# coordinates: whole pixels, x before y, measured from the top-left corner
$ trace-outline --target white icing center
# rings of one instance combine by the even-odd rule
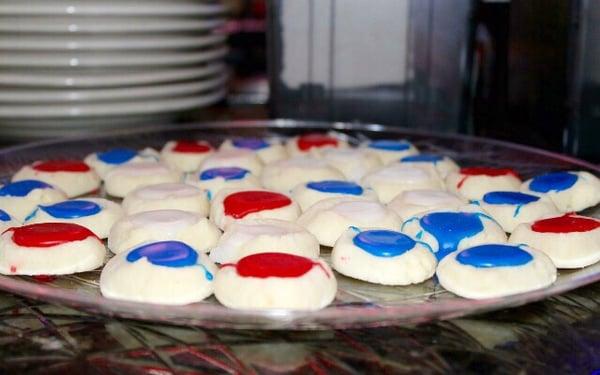
[[[168,183],[164,184],[161,184],[145,187],[137,191],[136,194],[139,198],[151,200],[157,200],[170,198],[189,197],[202,194],[202,191],[190,185],[173,183]]]
[[[449,193],[443,191],[427,190],[415,190],[413,191],[407,191],[403,193],[402,197],[402,201],[407,204],[410,204],[422,206],[434,206],[458,204],[462,203],[459,198]]]
[[[146,176],[160,174],[170,174],[171,172],[170,168],[165,165],[161,163],[153,162],[139,162],[135,163],[131,163],[120,166],[114,169],[108,173],[120,175],[135,176]]]
[[[323,160],[314,158],[306,157],[297,157],[281,161],[279,164],[280,167],[286,168],[290,167],[307,169],[318,168],[327,168],[328,164]]]
[[[129,219],[134,227],[138,227],[147,228],[151,230],[158,230],[171,233],[176,232],[193,225],[198,221],[199,215],[189,212],[177,210],[158,210],[154,211],[142,212],[131,216]]]
[[[332,211],[350,220],[358,220],[361,222],[369,222],[376,226],[378,220],[382,220],[386,214],[386,210],[384,206],[377,202],[361,201],[350,201],[341,203],[332,208]]]
[[[415,182],[426,181],[431,179],[430,175],[424,170],[419,168],[399,165],[395,165],[393,166],[387,167],[373,174],[371,178],[383,179],[388,180],[393,180],[399,182],[408,182],[406,183]]]

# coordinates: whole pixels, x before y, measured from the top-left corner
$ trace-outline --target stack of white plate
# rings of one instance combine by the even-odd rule
[[[54,137],[169,121],[186,112],[215,103],[225,95],[227,73],[223,60],[227,51],[226,36],[218,31],[224,23],[225,8],[219,1],[197,0],[0,0],[0,136],[24,138]]]

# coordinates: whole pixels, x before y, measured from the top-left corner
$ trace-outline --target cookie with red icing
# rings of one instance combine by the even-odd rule
[[[315,132],[313,133],[307,133],[302,135],[289,138],[286,143],[286,147],[289,154],[292,157],[301,155],[310,154],[318,157],[323,150],[334,148],[348,148],[348,143],[334,134],[319,133]]]
[[[262,310],[276,309],[315,310],[323,308],[330,304],[334,299],[337,291],[337,283],[334,275],[329,266],[321,259],[316,260],[291,254],[277,253],[262,253],[247,256],[234,263],[224,264],[218,272],[215,281],[215,297],[225,306],[237,309]]]
[[[74,197],[89,193],[97,190],[100,186],[101,181],[99,176],[92,168],[82,161],[76,160],[45,160],[43,161],[37,161],[29,165],[24,166],[12,177],[11,181],[14,182],[24,180],[38,180],[49,184],[65,192],[68,197]]]
[[[179,170],[183,172],[190,172],[199,168],[201,163],[209,156],[213,154],[215,151],[211,144],[206,141],[200,140],[173,140],[166,143],[160,152],[161,160],[171,167]]]
[[[445,180],[447,189],[449,191],[470,200],[481,200],[485,194],[494,191],[519,191],[521,184],[521,180],[517,172],[512,169],[508,168],[476,167],[465,167],[457,171],[449,173]]]
[[[58,275],[69,274],[93,270],[103,265],[106,255],[106,250],[100,239],[90,230],[80,225],[69,223],[40,223],[11,228],[5,231],[0,237],[0,273],[7,275]]]
[[[210,218],[220,229],[226,229],[229,224],[236,221],[255,219],[276,219],[290,221],[295,221],[298,217],[300,213],[300,206],[291,198],[285,194],[274,191],[262,189],[254,189],[250,190],[238,189],[224,189],[214,197],[211,207]]]
[[[551,258],[557,268],[580,268],[595,263],[600,260],[600,219],[570,214],[565,215],[536,221],[532,223],[521,224],[515,229],[509,239],[511,243],[524,243],[543,252]]]

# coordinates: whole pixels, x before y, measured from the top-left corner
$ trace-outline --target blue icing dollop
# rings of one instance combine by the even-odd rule
[[[506,267],[520,266],[528,263],[533,260],[533,256],[528,252],[515,245],[490,244],[469,248],[459,252],[456,256],[456,260],[462,264],[481,268]]]
[[[325,181],[310,182],[306,184],[307,188],[321,192],[326,193],[337,194],[358,195],[362,195],[364,190],[361,186],[355,183],[346,181],[336,180],[323,180]]]
[[[55,218],[64,219],[71,219],[90,216],[94,215],[100,212],[102,209],[99,205],[91,201],[83,200],[71,200],[67,201],[61,202],[52,205],[44,206],[40,205],[39,208]]]
[[[416,241],[402,233],[389,230],[367,230],[357,234],[353,239],[353,244],[372,255],[380,257],[396,257],[414,248]]]
[[[41,181],[35,180],[22,180],[20,181],[13,182],[5,185],[0,188],[0,196],[4,196],[21,197],[27,196],[30,192],[36,189],[40,189],[53,188],[51,185]]]
[[[563,191],[570,188],[576,183],[578,176],[575,174],[567,172],[551,172],[533,178],[529,185],[529,189],[535,192],[543,193],[547,193],[553,191]]]
[[[259,138],[240,138],[232,140],[232,144],[236,147],[246,149],[257,150],[266,148],[271,145],[264,140]]]
[[[5,222],[10,221],[11,219],[10,215],[6,212],[5,211],[0,209],[0,221]]]
[[[399,161],[404,162],[415,162],[432,163],[436,163],[442,160],[443,156],[436,155],[430,154],[419,154],[415,155],[412,155],[404,157]]]
[[[464,239],[474,236],[483,231],[484,227],[482,222],[480,213],[456,212],[439,212],[428,214],[422,217],[419,221],[422,228],[433,236],[438,241],[438,250],[435,255],[440,260],[450,253],[457,250],[459,243]]]
[[[237,180],[242,179],[250,172],[247,170],[242,168],[234,167],[222,167],[216,168],[208,169],[200,173],[199,177],[201,181],[216,179],[214,178],[220,177],[226,180]]]
[[[116,148],[114,149],[97,153],[97,158],[103,162],[109,164],[116,164],[114,165],[122,164],[132,159],[137,155],[137,151],[131,149],[125,148]]]
[[[198,263],[198,253],[192,248],[183,242],[175,241],[163,241],[146,244],[132,250],[127,254],[126,259],[128,262],[133,263],[144,257],[153,265],[175,268],[194,266],[198,265],[204,269],[206,279],[210,281],[214,277],[212,273],[207,270],[201,263]]]
[[[367,145],[370,148],[388,151],[404,151],[409,149],[410,145],[408,142],[400,140],[378,140],[371,142]]]
[[[538,201],[540,198],[536,196],[528,194],[518,192],[504,191],[496,191],[494,192],[489,192],[483,196],[483,201],[486,203],[496,205],[506,204],[509,205],[522,205]]]

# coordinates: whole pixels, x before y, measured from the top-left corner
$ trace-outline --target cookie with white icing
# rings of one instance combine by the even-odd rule
[[[220,147],[221,150],[236,149],[243,149],[250,150],[256,153],[260,160],[265,164],[277,161],[282,160],[288,157],[286,148],[277,140],[270,140],[259,138],[247,137],[245,138],[240,138],[228,139],[223,142]]]
[[[245,257],[236,262],[223,265],[218,271],[215,282],[215,296],[219,302],[228,307],[236,309],[259,310],[281,309],[304,310],[316,310],[326,307],[334,300],[337,289],[337,283],[334,275],[329,266],[322,260],[316,260],[291,254],[279,253],[260,253]]]
[[[506,232],[511,233],[517,225],[542,219],[559,215],[558,209],[550,199],[520,192],[508,191],[493,191],[485,194],[479,204],[494,220],[499,223]]]
[[[352,226],[360,228],[377,228],[393,230],[399,230],[402,223],[401,219],[392,211],[378,202],[362,198],[354,198],[344,197],[342,198],[331,198],[318,202],[311,207],[299,217],[297,222],[304,227],[316,237],[321,245],[328,246],[333,246],[339,237],[344,233],[346,229]]]
[[[405,221],[402,225],[401,231],[418,240],[427,243],[435,254],[438,260],[455,251],[486,243],[502,243],[507,241],[507,236],[500,225],[478,207],[473,205],[469,205],[453,210],[441,210],[431,211],[413,217]]]
[[[379,158],[382,164],[386,165],[392,162],[397,161],[404,157],[419,154],[418,149],[413,144],[406,140],[400,139],[401,140],[384,139],[367,142],[361,145],[362,148],[375,155]]]
[[[119,253],[145,243],[173,240],[183,242],[200,252],[207,252],[215,246],[221,234],[214,224],[201,215],[187,211],[175,210],[157,210],[143,212],[123,217],[113,225],[108,238],[108,247],[114,253]]]
[[[480,200],[486,193],[494,191],[519,191],[522,182],[517,172],[512,169],[508,168],[476,167],[465,167],[457,171],[449,173],[445,180],[448,191],[463,197],[469,200]]]
[[[149,148],[139,151],[128,148],[115,148],[104,151],[91,153],[84,160],[84,162],[94,169],[99,176],[103,179],[108,172],[114,168],[121,165],[139,162],[150,161],[158,161],[159,156],[157,151]]]
[[[122,202],[122,207],[124,211],[128,215],[146,211],[170,209],[189,211],[207,217],[209,212],[209,204],[206,192],[196,187],[182,183],[163,183],[139,188],[127,194]]]
[[[257,253],[272,252],[283,252],[311,258],[318,258],[320,249],[317,239],[303,227],[293,222],[271,219],[258,219],[254,220],[238,221],[231,224],[220,238],[218,244],[210,251],[210,259],[218,263],[234,262],[243,257]]]
[[[10,228],[0,235],[0,273],[7,275],[64,275],[93,270],[103,265],[106,255],[106,250],[102,241],[88,229],[80,225],[69,223],[40,223]]]
[[[537,195],[546,195],[552,200],[561,212],[577,212],[596,205],[600,202],[600,180],[591,173],[583,171],[563,171],[559,172],[552,172],[540,175],[524,182],[521,188],[524,192]]]
[[[82,198],[78,199],[68,200],[48,205],[40,205],[25,219],[25,224],[44,223],[53,223],[62,222],[78,224],[92,231],[95,235],[101,239],[107,238],[112,225],[123,216],[123,211],[119,204],[103,198]]]
[[[38,180],[49,184],[63,191],[69,198],[78,196],[93,192],[99,188],[101,183],[100,177],[92,168],[82,161],[74,160],[47,160],[43,161],[37,161],[29,165],[24,166],[12,177],[11,182],[26,180]]]
[[[313,181],[296,186],[291,193],[292,197],[297,201],[303,211],[305,211],[317,202],[330,198],[343,197],[360,197],[375,200],[378,198],[373,190],[364,188],[358,184],[353,182],[340,180],[324,180],[322,181]]]
[[[358,181],[365,175],[382,166],[382,164],[379,158],[375,155],[367,152],[361,149],[353,149],[347,148],[345,149],[330,149],[322,151],[322,158],[330,165],[343,173],[346,179],[353,181]]]
[[[170,167],[163,163],[157,162],[140,162],[138,163],[126,164],[115,168],[108,172],[105,178],[105,187],[106,193],[112,196],[121,198],[135,190],[147,186],[163,183],[177,183],[181,181],[182,176],[180,172]]]
[[[269,164],[264,168],[261,178],[261,183],[265,188],[288,193],[295,187],[301,184],[312,181],[331,180],[344,180],[346,179],[342,172],[331,166],[324,160],[311,157],[297,157],[289,159],[283,160]]]
[[[203,161],[198,169],[198,173],[210,169],[228,167],[235,167],[247,170],[255,176],[260,176],[263,168],[263,164],[256,154],[253,151],[245,149],[231,149],[227,150],[220,150],[209,156]]]
[[[310,154],[318,157],[322,151],[329,149],[336,149],[347,148],[348,146],[347,142],[334,134],[316,133],[307,133],[302,135],[289,138],[286,142],[286,148],[289,155],[293,157]]]
[[[252,188],[260,188],[261,184],[256,176],[252,174],[249,170],[238,167],[220,167],[203,170],[203,171],[188,174],[185,179],[185,183],[195,186],[207,192],[207,196],[211,199],[219,193],[222,189],[241,188],[249,189]]]
[[[532,223],[525,223],[518,225],[509,238],[509,242],[517,244],[525,244],[541,251],[551,258],[557,268],[581,268],[600,261],[600,219],[582,216],[571,214],[560,216],[539,220]]]
[[[400,159],[399,163],[402,165],[410,166],[418,168],[423,168],[437,172],[443,180],[449,173],[458,171],[460,168],[456,163],[456,162],[447,156],[444,156],[432,154],[418,154],[414,155],[406,156]]]
[[[528,292],[549,286],[556,280],[557,274],[554,264],[543,252],[524,245],[517,246],[513,244],[499,243],[489,243],[468,248],[452,253],[440,261],[436,273],[440,284],[447,290],[459,296],[472,299],[497,298],[515,294]]]
[[[241,189],[226,189],[220,191],[213,199],[210,214],[210,219],[221,229],[226,229],[229,224],[237,221],[253,219],[276,219],[288,221],[295,221],[298,217],[300,213],[300,208],[296,202],[287,195],[278,192],[262,189],[255,189],[251,190]]]
[[[161,160],[172,168],[185,172],[190,172],[198,169],[204,160],[215,152],[214,148],[208,142],[201,140],[173,140],[166,143],[163,147],[160,154]]]
[[[401,193],[405,191],[427,189],[440,190],[444,189],[443,181],[435,171],[431,169],[425,169],[395,163],[379,169],[365,176],[361,181],[361,185],[368,188],[372,188],[377,194],[381,203],[388,203]]]
[[[37,180],[23,180],[9,183],[0,187],[0,208],[19,221],[24,221],[27,216],[40,204],[49,204],[59,202],[67,199],[67,195],[62,191],[45,182]]]
[[[468,200],[448,192],[439,190],[426,190],[411,190],[402,192],[388,204],[388,207],[398,214],[402,220],[406,220],[411,217],[431,210],[450,209],[455,209],[468,204]]]
[[[206,255],[198,252],[186,243],[175,241],[163,241],[159,242],[146,243],[118,254],[109,261],[102,271],[100,278],[100,290],[103,296],[108,298],[140,302],[173,305],[183,305],[201,301],[213,293],[214,285],[214,277],[217,272],[217,267],[210,261]]]
[[[332,265],[337,272],[350,277],[372,283],[387,285],[408,285],[422,282],[432,277],[435,272],[437,261],[428,246],[423,243],[418,242],[406,235],[396,231],[376,229],[360,230],[356,228],[348,228],[336,242],[331,255]]]

